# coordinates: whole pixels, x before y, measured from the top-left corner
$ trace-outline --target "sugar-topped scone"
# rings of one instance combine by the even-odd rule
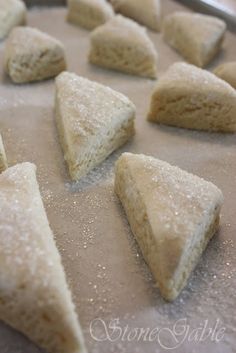
[[[236,132],[236,92],[229,84],[207,71],[185,63],[174,63],[158,81],[152,95],[148,120],[162,124],[164,124],[191,129],[226,132]]]
[[[68,0],[68,9],[67,20],[72,23],[80,26],[85,28],[89,30],[93,29],[103,24],[115,15],[112,6],[105,0]]]
[[[36,167],[30,163],[22,163],[9,168],[0,175],[0,270],[0,319],[22,333],[49,353],[85,353],[83,339],[80,327],[67,283],[60,256],[55,244],[52,232],[49,226],[36,179]]]
[[[145,0],[145,6],[143,0],[117,0],[114,4],[116,10],[123,15],[131,18],[143,25],[155,31],[160,31],[161,23],[161,4],[160,0]]]
[[[26,7],[23,1],[21,0],[0,0],[0,40],[7,36],[10,31],[11,31],[13,27],[23,25],[26,23],[27,12]]]
[[[6,169],[8,168],[8,164],[6,155],[4,146],[1,134],[0,135],[0,173],[1,173]]]
[[[215,75],[229,83],[235,90],[236,88],[236,61],[232,62],[223,63],[216,68],[215,67],[214,73]]]
[[[89,57],[90,62],[99,66],[127,73],[150,78],[156,78],[157,74],[157,52],[152,42],[148,36],[145,28],[139,25],[132,20],[119,15],[118,15],[103,25],[94,30],[91,34],[91,47]]]
[[[114,151],[130,139],[134,134],[135,106],[128,98],[110,88],[68,72],[64,72],[57,77],[56,82],[56,95],[55,102],[56,120],[65,159],[68,165],[71,178],[74,180],[78,180],[92,169],[103,161]]]
[[[115,190],[125,210],[133,233],[139,245],[145,260],[149,266],[158,285],[162,296],[169,301],[174,300],[185,286],[190,275],[198,261],[207,244],[218,228],[220,211],[223,200],[222,192],[213,184],[167,163],[149,156],[125,153],[117,160],[115,174]]]
[[[54,77],[64,70],[65,70],[66,66],[65,54],[64,47],[60,41],[34,28],[28,27],[16,27],[11,32],[7,40],[4,55],[4,64],[6,73],[9,75],[13,82],[18,83],[24,83],[42,80]]]
[[[177,12],[167,16],[164,20],[163,25],[163,29],[164,39],[184,57],[191,63],[197,65],[195,66],[203,67],[211,61],[221,48],[226,29],[226,25],[224,21],[216,17],[195,13]]]

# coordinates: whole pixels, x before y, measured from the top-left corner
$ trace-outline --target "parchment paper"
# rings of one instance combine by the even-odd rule
[[[24,161],[36,162],[38,179],[48,217],[58,245],[72,291],[89,352],[104,353],[144,353],[165,352],[169,350],[181,353],[199,352],[229,353],[236,352],[235,279],[235,239],[236,225],[235,208],[236,204],[235,191],[236,182],[235,149],[236,137],[232,134],[221,134],[191,131],[152,124],[146,121],[146,114],[155,81],[148,80],[93,67],[87,61],[89,45],[89,32],[66,23],[64,8],[34,9],[29,12],[29,25],[37,27],[62,40],[66,47],[69,70],[107,85],[127,95],[137,106],[136,135],[132,141],[115,153],[78,184],[71,183],[58,141],[53,111],[54,80],[28,85],[15,86],[4,74],[2,68],[3,44],[0,48],[0,125],[10,165]],[[173,304],[166,303],[161,297],[131,233],[126,217],[113,191],[113,168],[115,160],[123,151],[150,154],[212,181],[222,189],[225,198],[220,231],[212,240],[192,276],[187,287]],[[36,353],[40,350],[19,333],[0,323],[0,353]],[[159,75],[172,63],[183,59],[164,43],[160,34],[150,32],[150,36],[154,42],[159,53]],[[210,68],[225,60],[235,60],[236,42],[233,33],[227,33],[223,49]],[[134,328],[153,329],[158,327],[159,337],[148,336],[146,340],[124,336]],[[218,325],[215,331],[226,328],[218,344],[212,336],[199,338],[194,330],[206,325],[208,330]],[[179,4],[164,0],[164,14],[182,8]],[[121,329],[104,328],[114,323],[113,319],[120,319],[115,324]]]

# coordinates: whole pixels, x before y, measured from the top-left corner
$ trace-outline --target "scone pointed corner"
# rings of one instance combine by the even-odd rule
[[[197,263],[209,241],[218,229],[220,211],[223,201],[222,192],[213,184],[165,162],[149,156],[125,153],[116,161],[115,174],[115,190],[125,210],[133,233],[139,245],[145,260],[149,266],[157,283],[163,297],[168,301],[174,300],[185,286],[190,275]]]
[[[157,67],[158,55],[155,46],[149,37],[145,28],[134,21],[130,19],[126,18],[121,15],[117,15],[103,25],[97,28],[92,32],[90,37],[91,41],[91,45],[89,55],[89,62],[98,66],[133,75],[154,79],[157,77]]]
[[[147,120],[162,124],[191,129],[218,132],[236,132],[236,91],[227,83],[213,74],[207,71],[186,63],[176,63],[171,65],[164,75],[159,79],[154,89],[152,96]]]
[[[135,133],[135,128],[134,124],[136,109],[133,103],[124,95],[106,86],[68,72],[64,72],[57,77],[56,82],[55,113],[58,131],[65,159],[68,165],[70,175],[73,180],[77,181],[102,162],[113,152],[127,142]]]
[[[83,337],[72,300],[71,294],[67,285],[66,278],[59,253],[56,247],[52,232],[49,226],[36,179],[36,165],[26,162],[9,168],[0,175],[0,221],[1,225],[0,232],[0,319],[23,334],[39,346],[46,349],[48,353],[86,353]]]

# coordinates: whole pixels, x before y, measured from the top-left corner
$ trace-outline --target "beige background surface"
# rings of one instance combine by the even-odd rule
[[[0,48],[0,126],[10,164],[25,161],[36,162],[38,169],[38,178],[48,217],[61,253],[89,350],[95,353],[143,353],[166,352],[165,345],[171,348],[179,346],[171,351],[184,353],[197,352],[231,353],[236,351],[235,282],[235,244],[236,228],[235,211],[236,201],[235,150],[236,136],[197,132],[168,127],[163,127],[149,123],[145,120],[150,98],[155,82],[139,78],[116,73],[93,67],[87,63],[87,55],[89,48],[89,32],[65,23],[65,9],[32,9],[29,15],[29,24],[45,31],[62,40],[66,47],[69,70],[108,85],[129,96],[137,107],[137,133],[132,141],[114,154],[84,180],[77,185],[70,182],[58,141],[53,112],[54,85],[53,80],[30,85],[14,86],[2,71],[3,44]],[[176,301],[170,305],[163,301],[142,258],[131,233],[124,213],[113,192],[113,167],[115,159],[124,151],[129,151],[153,155],[212,181],[222,189],[225,198],[220,231],[212,241],[191,278],[187,287]],[[89,329],[91,321],[99,317],[109,325],[110,319],[119,318],[121,326],[152,328],[158,327],[160,331],[159,342],[131,342],[119,340],[99,342],[92,339]],[[194,342],[189,334],[184,338],[180,331],[180,324],[176,328],[178,334],[175,341],[172,332],[174,323],[185,318],[190,331],[202,326],[207,319],[210,327],[214,327],[217,321],[227,329],[223,338],[219,343],[212,342],[210,338],[202,342]],[[22,336],[0,322],[0,353],[36,353],[40,350]],[[171,63],[183,59],[164,43],[160,34],[150,33],[159,53],[159,75],[163,73]],[[227,33],[224,48],[211,67],[226,60],[234,60],[236,53],[235,38],[232,33]],[[179,4],[164,0],[164,14],[181,8]]]

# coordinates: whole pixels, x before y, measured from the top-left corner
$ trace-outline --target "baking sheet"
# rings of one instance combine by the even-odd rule
[[[35,8],[29,12],[29,25],[37,27],[62,40],[66,48],[69,70],[107,85],[127,95],[137,105],[137,133],[133,140],[115,153],[78,184],[70,182],[58,140],[53,111],[54,85],[53,80],[27,85],[16,86],[12,84],[2,71],[3,44],[0,48],[0,125],[10,165],[24,161],[31,161],[37,164],[37,173],[44,204],[61,254],[89,351],[95,353],[153,353],[171,351],[182,353],[199,352],[231,353],[236,352],[235,277],[235,239],[236,225],[235,208],[236,204],[235,191],[236,180],[235,151],[236,136],[185,130],[148,123],[145,119],[150,97],[155,81],[125,75],[93,67],[87,61],[89,45],[89,32],[65,23],[65,8]],[[153,155],[212,181],[222,189],[225,199],[220,230],[209,245],[186,288],[174,303],[168,304],[161,298],[134,240],[124,213],[113,191],[113,163],[123,151]],[[0,323],[0,353],[35,353],[41,351],[19,333]],[[165,44],[159,34],[149,32],[159,52],[159,72],[160,76],[173,62],[183,59]],[[236,48],[234,35],[228,31],[222,52],[210,67],[227,60],[235,60]],[[157,335],[138,337],[131,333],[133,328],[156,329]],[[164,14],[184,7],[172,1],[164,0]],[[214,327],[216,333],[225,328],[225,332],[217,338],[213,334]],[[200,329],[207,323],[205,334],[200,338]],[[118,327],[112,331],[112,324]]]

